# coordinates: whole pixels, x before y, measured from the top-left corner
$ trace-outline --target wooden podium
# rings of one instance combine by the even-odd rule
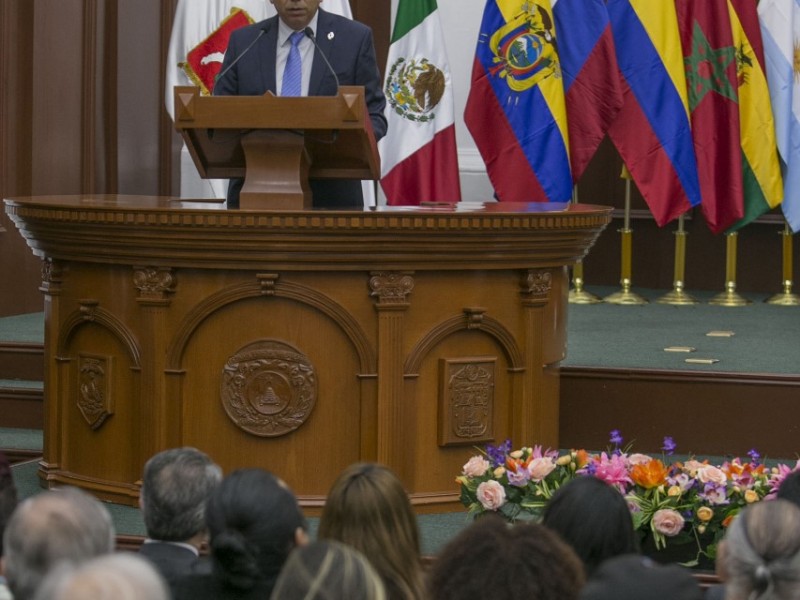
[[[77,485],[105,498],[136,505],[144,461],[161,449],[189,444],[208,452],[225,470],[258,465],[284,477],[310,512],[320,507],[331,484],[342,469],[355,461],[380,461],[399,473],[418,511],[451,510],[459,506],[456,477],[476,446],[511,438],[515,445],[559,446],[559,364],[567,352],[568,266],[585,255],[611,217],[611,208],[577,204],[485,204],[371,209],[360,211],[229,211],[220,206],[162,197],[120,196],[23,197],[6,201],[6,211],[43,265],[42,289],[45,300],[45,450],[39,473],[45,486]]]
[[[277,97],[270,93],[263,96],[201,96],[199,87],[175,87],[175,127],[182,135],[201,176],[205,178],[245,178],[240,195],[240,209],[299,210],[312,208],[309,178],[380,179],[380,164],[378,152],[364,98],[364,88],[360,86],[341,86],[337,96]]]

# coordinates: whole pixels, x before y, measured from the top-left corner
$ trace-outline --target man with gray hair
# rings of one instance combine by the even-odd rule
[[[222,478],[222,470],[203,452],[189,446],[162,451],[151,458],[145,465],[140,500],[140,504],[148,537],[140,549],[140,554],[153,563],[172,589],[178,579],[186,575],[210,572],[210,562],[198,554],[207,537],[205,507],[207,500]]]
[[[115,532],[109,512],[96,498],[76,488],[68,487],[47,491],[27,499],[18,506],[8,523],[4,536],[4,571],[11,591],[15,600],[31,600],[45,576],[58,566],[67,563],[78,565],[92,558],[113,552],[115,543]]]

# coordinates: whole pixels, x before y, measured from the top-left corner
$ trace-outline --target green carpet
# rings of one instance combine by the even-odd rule
[[[642,306],[625,306],[603,303],[591,305],[570,305],[568,315],[568,351],[562,366],[579,367],[635,368],[800,375],[800,308],[770,305],[763,302],[764,296],[749,296],[753,304],[741,307],[720,307],[704,303],[688,306],[674,306],[654,303],[665,292],[635,289],[634,291],[652,302]],[[686,357],[719,359],[716,364],[686,364]],[[670,346],[690,346],[697,350],[692,353],[665,352],[664,348]],[[734,331],[733,337],[706,337],[709,331]],[[609,288],[586,290],[603,297],[618,290]],[[707,292],[694,294],[697,299],[707,301],[713,294]]]
[[[22,450],[41,451],[43,447],[43,430],[25,429],[0,428],[0,448]]]
[[[31,343],[42,342],[44,338],[44,312],[33,313],[10,316],[0,318],[0,341],[9,341]]]

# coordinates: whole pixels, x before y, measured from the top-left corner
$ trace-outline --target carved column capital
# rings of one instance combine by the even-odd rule
[[[176,281],[172,269],[168,267],[150,267],[134,266],[133,286],[139,291],[139,295],[137,299],[140,303],[169,303],[169,295],[174,294]]]
[[[532,269],[524,272],[521,282],[521,294],[525,300],[534,304],[543,304],[547,303],[552,287],[552,275],[549,271]]]
[[[370,296],[377,298],[377,304],[384,307],[389,306],[406,306],[408,302],[408,297],[414,287],[413,272],[372,272],[369,282],[370,292]]]

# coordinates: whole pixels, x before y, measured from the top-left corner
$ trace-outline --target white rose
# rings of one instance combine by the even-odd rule
[[[478,477],[484,475],[490,468],[490,463],[483,456],[473,456],[463,467],[463,474],[469,477]]]
[[[706,483],[710,482],[719,485],[724,485],[727,480],[725,473],[717,467],[710,465],[704,465],[697,469],[697,477],[701,482]]]
[[[493,479],[479,484],[476,493],[477,498],[483,507],[487,510],[495,511],[505,504],[506,498],[505,490],[501,484]]]

